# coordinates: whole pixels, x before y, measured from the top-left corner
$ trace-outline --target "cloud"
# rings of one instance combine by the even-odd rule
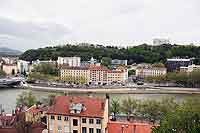
[[[53,23],[42,23],[44,24],[29,22],[19,22],[4,18],[0,17],[0,43],[5,45],[5,44],[9,46],[12,44],[12,45],[16,45],[18,44],[20,48],[20,41],[22,47],[24,43],[25,44],[28,45],[34,42],[35,42],[35,45],[41,45],[39,44],[43,43],[47,43],[53,40],[56,40],[61,38],[65,35],[71,34],[71,33],[70,29],[62,25]],[[31,46],[24,46],[27,48],[34,46],[34,45],[29,45]]]
[[[4,36],[4,41],[10,46],[18,42],[18,49],[31,47],[38,47],[46,45],[53,41],[57,42],[61,41],[86,42],[121,45],[124,44],[133,44],[146,42],[147,43],[151,43],[153,38],[161,37],[162,38],[169,38],[178,43],[188,43],[192,42],[196,43],[200,43],[200,18],[199,0],[124,0],[61,0],[57,1],[43,0],[0,0],[0,36]],[[23,47],[29,44],[28,42],[36,44]],[[6,41],[5,37],[6,35],[7,41]],[[0,42],[1,44],[1,37]]]

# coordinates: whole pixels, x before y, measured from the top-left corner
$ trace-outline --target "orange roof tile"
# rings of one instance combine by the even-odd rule
[[[55,104],[48,109],[47,114],[63,115],[72,116],[92,117],[95,117],[102,118],[103,116],[105,104],[105,100],[101,99],[94,98],[88,97],[82,97],[64,96],[58,96],[57,98],[56,96]],[[81,111],[81,113],[79,114],[74,114],[70,113],[70,106],[73,102],[73,104],[77,104],[79,103],[83,104],[86,109],[86,110]]]
[[[152,129],[153,126],[147,123],[134,123],[128,122],[110,121],[108,124],[108,133],[122,133],[120,132],[127,133],[151,133]]]
[[[27,112],[30,112],[35,114],[44,110],[40,107],[36,107],[36,105],[34,105],[28,109],[27,108]]]

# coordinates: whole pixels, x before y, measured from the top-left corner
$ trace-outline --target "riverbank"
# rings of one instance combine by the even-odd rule
[[[196,88],[185,88],[167,87],[144,87],[122,88],[86,88],[67,88],[51,87],[47,87],[35,85],[32,85],[28,84],[27,87],[28,88],[32,90],[42,91],[53,92],[71,93],[75,93],[79,94],[84,93],[93,93],[106,94],[104,93],[113,94],[200,94],[200,89]]]

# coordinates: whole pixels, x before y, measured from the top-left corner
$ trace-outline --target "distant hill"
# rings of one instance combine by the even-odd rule
[[[21,51],[12,49],[5,47],[0,47],[0,56],[11,56],[20,55],[23,53]]]
[[[157,46],[155,46],[144,44],[141,45],[124,48],[122,48],[111,46],[94,45],[92,44],[72,45],[68,44],[68,45],[49,47],[36,49],[32,49],[28,50],[22,54],[21,53],[20,59],[31,61],[39,59],[40,60],[57,60],[58,55],[59,56],[67,57],[74,56],[80,56],[83,61],[91,60],[89,58],[93,57],[99,61],[104,57],[108,57],[114,59],[126,59],[128,60],[128,64],[139,63],[165,63],[167,58],[177,57],[184,58],[195,58],[194,63],[196,64],[200,64],[200,48],[199,46],[187,45],[175,45],[165,44]]]

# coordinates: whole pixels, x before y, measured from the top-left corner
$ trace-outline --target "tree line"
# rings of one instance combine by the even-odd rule
[[[199,133],[200,131],[200,100],[198,97],[194,98],[188,98],[181,102],[176,102],[174,98],[164,98],[160,101],[156,100],[138,100],[128,97],[127,99],[123,99],[121,103],[118,99],[112,99],[110,105],[110,113],[116,118],[117,115],[122,114],[126,114],[127,116],[127,120],[130,120],[130,116],[134,117],[138,117],[146,120],[156,125],[152,130],[153,133]]]
[[[168,83],[172,82],[170,83],[175,83],[184,87],[192,87],[196,88],[200,87],[200,71],[192,71],[194,72],[186,73],[188,72],[168,73],[165,75],[151,77],[147,77],[144,79],[148,82],[155,83]]]
[[[38,60],[36,59],[43,60],[57,60],[58,55],[59,56],[80,56],[82,60],[88,60],[92,57],[96,58],[99,62],[104,57],[108,57],[114,59],[126,59],[128,60],[128,64],[145,62],[146,63],[153,63],[158,62],[165,63],[167,58],[177,57],[190,58],[194,57],[195,58],[194,63],[199,64],[200,64],[200,47],[191,45],[178,45],[164,44],[159,46],[155,46],[144,44],[137,46],[127,47],[122,48],[111,46],[106,46],[89,44],[81,45],[72,45],[68,44],[66,45],[60,46],[48,47],[36,49],[32,49],[28,50],[21,55],[20,58],[21,59],[29,61]]]

